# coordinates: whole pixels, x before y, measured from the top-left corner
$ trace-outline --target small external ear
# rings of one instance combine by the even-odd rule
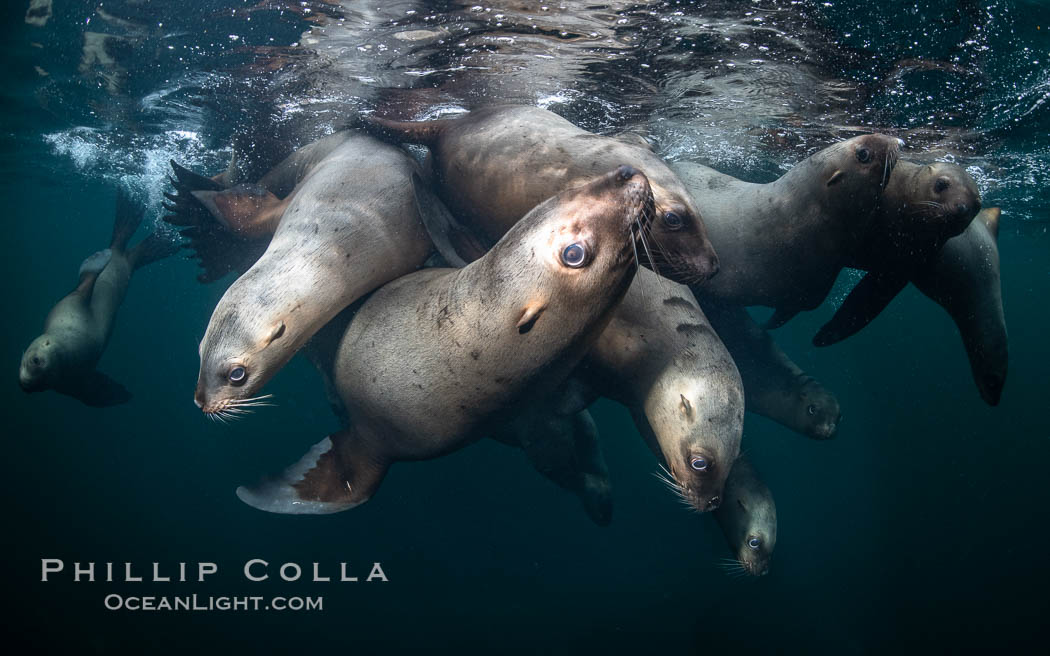
[[[684,395],[680,394],[680,409],[683,414],[688,417],[692,415],[693,410],[690,402]]]
[[[831,186],[842,180],[843,174],[841,170],[836,170],[830,177],[827,182],[825,186]]]
[[[524,334],[530,331],[538,318],[545,308],[545,303],[539,302],[534,303],[530,303],[524,310],[516,326],[520,334]]]
[[[283,321],[279,321],[272,329],[270,333],[264,342],[263,346],[267,346],[284,334],[285,329],[285,325]]]

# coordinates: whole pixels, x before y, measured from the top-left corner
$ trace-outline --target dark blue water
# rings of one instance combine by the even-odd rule
[[[5,616],[10,641],[43,653],[280,653],[338,649],[360,652],[611,653],[665,650],[673,653],[950,651],[1039,645],[1046,636],[1050,422],[1046,420],[1050,215],[1050,11],[1040,2],[737,2],[484,5],[394,2],[325,18],[326,33],[308,44],[302,33],[331,8],[319,3],[194,2],[107,2],[108,23],[90,2],[66,2],[43,27],[25,25],[23,2],[5,4],[6,56],[0,113],[0,198],[7,199],[3,338],[5,463]],[[297,358],[268,386],[279,404],[228,426],[206,421],[191,401],[198,368],[197,343],[228,280],[202,287],[190,261],[169,259],[136,273],[101,368],[134,392],[132,403],[99,411],[54,393],[26,395],[17,386],[14,367],[53,304],[73,287],[80,260],[109,241],[116,184],[130,188],[151,207],[146,221],[156,226],[169,157],[213,174],[226,166],[233,141],[255,144],[259,162],[343,125],[349,116],[385,104],[431,114],[492,100],[540,103],[597,132],[644,125],[666,157],[695,159],[761,182],[836,139],[874,128],[904,137],[908,156],[956,160],[979,181],[985,206],[1000,205],[1003,298],[1011,340],[1010,373],[1000,406],[991,408],[979,399],[956,328],[942,310],[909,287],[869,328],[839,345],[818,351],[809,341],[847,288],[775,333],[782,348],[837,395],[845,415],[836,440],[816,443],[749,413],[743,444],[778,500],[778,544],[769,575],[752,581],[726,577],[716,563],[729,553],[713,519],[684,512],[651,474],[657,467],[625,410],[606,400],[594,408],[614,484],[614,522],[604,529],[589,523],[574,498],[537,476],[520,453],[487,441],[438,460],[397,465],[374,501],[328,518],[263,515],[236,499],[234,487],[291,462],[337,426],[315,371]],[[108,612],[102,601],[109,594],[323,596],[323,612]],[[220,571],[203,583],[73,583],[67,575],[41,583],[40,559],[137,565],[215,562]],[[389,583],[279,582],[276,567],[289,561],[333,575],[342,560],[362,579],[379,560]],[[81,68],[87,30],[118,36],[111,65]],[[246,583],[240,569],[252,557],[270,561],[270,582]],[[392,35],[420,28],[442,35],[412,43]]]

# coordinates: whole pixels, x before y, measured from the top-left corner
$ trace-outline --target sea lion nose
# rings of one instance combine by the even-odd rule
[[[639,171],[633,167],[628,165],[621,165],[617,170],[617,182],[624,183],[632,179]]]
[[[973,201],[974,211],[975,213],[980,211],[982,208],[982,204],[979,198],[978,198]]]
[[[709,499],[706,505],[706,510],[711,511],[716,510],[720,505],[720,496],[714,496]]]

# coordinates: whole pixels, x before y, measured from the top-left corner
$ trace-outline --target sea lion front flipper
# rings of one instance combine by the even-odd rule
[[[486,244],[476,235],[457,220],[417,173],[413,172],[412,177],[414,194],[421,220],[437,251],[451,267],[461,268],[483,256],[492,245]]]
[[[830,346],[859,332],[878,316],[887,305],[902,291],[909,281],[908,276],[904,274],[886,274],[870,272],[856,285],[829,321],[825,323],[814,337],[812,343],[818,347]]]
[[[329,514],[351,509],[367,501],[374,493],[385,475],[387,466],[365,456],[360,449],[360,441],[351,429],[334,434],[317,443],[297,462],[279,474],[265,478],[256,485],[238,487],[236,492],[241,501],[257,509],[269,512],[287,514]]]
[[[768,319],[762,327],[767,330],[772,330],[781,327],[793,318],[800,312],[796,309],[776,308],[773,315]]]
[[[220,224],[233,234],[246,239],[267,238],[273,235],[291,197],[282,200],[260,185],[252,184],[241,184],[231,188],[218,191],[210,190],[197,190],[189,192]]]
[[[76,399],[91,407],[107,407],[126,403],[131,399],[132,395],[123,385],[101,372],[95,371],[71,383],[56,388],[56,391]]]

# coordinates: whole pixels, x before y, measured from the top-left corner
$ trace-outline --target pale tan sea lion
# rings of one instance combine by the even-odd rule
[[[643,171],[652,183],[657,212],[651,230],[645,262],[663,274],[686,283],[700,283],[714,275],[720,266],[696,203],[681,181],[651,149],[632,134],[621,138],[601,136],[586,132],[552,112],[532,106],[493,106],[472,111],[463,117],[421,122],[401,122],[370,118],[382,134],[399,141],[426,144],[430,150],[432,167],[439,195],[458,218],[494,241],[537,204],[558,191],[584,183],[611,167],[626,163]]]
[[[154,232],[129,250],[128,243],[142,221],[143,211],[122,188],[117,193],[115,221],[110,247],[87,258],[81,266],[79,285],[51,310],[45,322],[44,332],[29,345],[22,358],[19,374],[20,385],[27,393],[50,389],[73,397],[90,406],[107,406],[127,402],[131,396],[124,387],[95,368],[112,334],[116,316],[134,272],[141,267],[171,255],[177,250],[177,244],[166,236]]]
[[[704,307],[705,314],[728,349],[739,370],[744,386],[747,410],[767,417],[801,434],[814,439],[829,439],[835,436],[842,415],[837,398],[817,380],[806,373],[781,350],[766,330],[759,326],[742,306],[728,307],[715,304]]]
[[[317,514],[347,510],[370,499],[394,461],[436,458],[486,435],[518,406],[545,397],[573,370],[626,292],[636,270],[635,237],[652,215],[652,194],[645,176],[630,167],[621,167],[585,186],[565,191],[538,206],[508,232],[485,256],[461,269],[427,269],[403,277],[379,289],[361,306],[339,344],[334,373],[335,386],[352,420],[350,427],[318,443],[303,459],[276,478],[237,491],[240,498],[251,506],[274,512]]]
[[[798,163],[777,180],[766,184],[747,183],[699,164],[678,161],[671,165],[694,196],[707,225],[708,233],[722,265],[719,275],[693,290],[699,297],[731,305],[761,305],[777,309],[769,327],[780,326],[800,311],[814,309],[824,300],[841,270],[869,236],[883,190],[892,177],[899,148],[898,139],[872,133],[839,142]]]
[[[734,464],[725,488],[725,502],[714,514],[722,530],[734,558],[722,565],[727,572],[759,576],[767,574],[777,537],[777,520],[775,503],[771,493],[747,458],[742,455]]]
[[[433,248],[420,222],[413,187],[418,167],[403,151],[359,133],[346,133],[339,144],[310,166],[290,195],[275,232],[263,255],[228,288],[214,311],[200,346],[201,366],[194,402],[207,414],[222,417],[252,402],[252,398],[316,331],[349,304],[387,282],[418,269]]]

